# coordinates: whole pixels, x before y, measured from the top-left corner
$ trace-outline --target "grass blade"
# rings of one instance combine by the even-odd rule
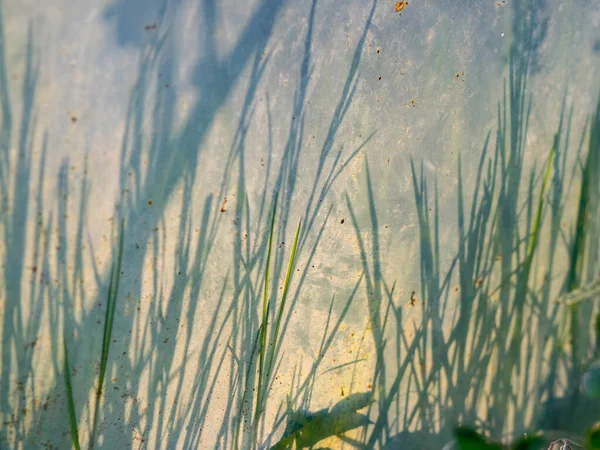
[[[65,375],[65,384],[70,427],[71,431],[71,436],[72,448],[80,450],[79,438],[78,433],[76,413],[75,410],[71,379],[70,374],[70,368],[67,347],[65,338],[63,336],[64,362],[64,366],[63,370]]]
[[[286,300],[293,271],[298,240],[301,227],[301,223],[299,223],[297,227],[288,263],[283,289],[282,298],[278,313],[277,319],[275,324],[274,333],[271,344],[271,352],[267,369],[270,371],[275,353],[278,345],[278,340],[281,322],[283,314],[285,308]]]
[[[266,352],[266,348],[268,321],[269,306],[268,295],[268,286],[271,260],[275,218],[277,201],[275,201],[271,220],[266,264],[265,273],[263,299],[262,322],[260,328],[259,368],[258,379],[255,414],[254,413],[253,441],[255,441],[258,430],[258,421],[262,406],[262,391],[264,383],[264,368]]]
[[[566,291],[569,292],[579,288],[583,271],[585,248],[592,191],[592,183],[597,165],[598,153],[600,149],[600,99],[599,99],[591,127],[588,153],[583,171],[575,234],[571,254],[569,272],[565,283]],[[572,366],[576,376],[580,361],[578,343],[579,321],[579,308],[577,303],[570,305],[570,337]]]
[[[545,194],[550,176],[552,164],[554,159],[556,149],[554,145],[547,163],[542,185],[540,196],[538,202],[536,214],[530,235],[526,257],[526,264],[527,275],[528,277],[531,266],[537,242],[542,213]]]
[[[513,353],[519,353],[519,347],[521,342],[521,338],[523,319],[523,312],[525,300],[528,288],[530,273],[537,242],[543,209],[545,194],[550,177],[551,169],[555,153],[555,146],[553,145],[546,167],[542,184],[541,191],[532,227],[529,235],[529,239],[523,266],[523,271],[517,287],[516,298],[519,303],[517,305],[517,311],[516,324],[512,335],[513,339],[511,345]]]
[[[101,354],[100,371],[98,384],[96,392],[96,398],[94,416],[92,430],[88,449],[93,450],[95,444],[99,415],[99,409],[100,403],[106,371],[111,339],[117,297],[121,270],[123,242],[123,235],[124,223],[122,220],[118,235],[118,244],[116,258],[113,262],[109,284],[109,288],[103,335],[103,341]]]

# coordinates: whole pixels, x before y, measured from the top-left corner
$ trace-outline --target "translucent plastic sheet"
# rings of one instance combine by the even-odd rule
[[[572,308],[553,301],[560,295],[598,277],[598,161],[599,124],[593,120],[600,87],[600,2],[596,0],[329,1],[129,0],[87,2],[0,0],[0,301],[0,449],[69,448],[75,434],[82,447],[121,449],[443,448],[457,424],[473,425],[496,439],[509,439],[525,431],[552,429],[575,435],[600,418],[599,403],[579,394],[581,375],[596,353],[594,297]]]

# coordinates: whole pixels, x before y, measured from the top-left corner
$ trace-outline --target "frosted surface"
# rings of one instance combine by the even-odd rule
[[[482,425],[496,438],[532,428],[547,414],[548,382],[560,398],[567,391],[563,366],[571,357],[541,344],[546,336],[560,348],[559,319],[528,295],[525,317],[534,333],[523,337],[523,350],[508,380],[515,392],[497,391],[492,373],[499,368],[495,343],[509,327],[491,325],[504,298],[489,294],[489,312],[464,312],[477,290],[464,294],[465,280],[459,278],[459,207],[464,211],[468,228],[472,198],[482,198],[484,187],[476,191],[479,162],[489,132],[488,156],[493,163],[498,127],[511,75],[528,64],[525,111],[532,99],[519,176],[518,218],[501,211],[496,230],[520,229],[524,240],[540,191],[540,181],[560,119],[564,180],[562,230],[573,232],[581,179],[574,167],[584,126],[595,108],[600,81],[600,1],[591,0],[558,1],[411,0],[402,8],[392,1],[179,0],[61,1],[8,0],[0,3],[1,202],[0,328],[2,333],[0,368],[0,448],[69,448],[70,434],[64,383],[63,330],[67,341],[80,441],[87,447],[94,410],[114,236],[121,218],[125,221],[123,263],[100,415],[97,448],[236,448],[271,448],[282,436],[291,411],[315,412],[332,406],[350,394],[375,390],[375,402],[365,410],[373,424],[350,431],[346,436],[375,448],[441,448],[458,422]],[[268,299],[279,306],[296,224],[303,223],[265,410],[255,432],[247,421],[253,420],[254,378],[270,219],[278,192]],[[566,243],[552,234],[548,212],[529,284],[533,292],[543,292],[544,277],[552,275],[545,301],[555,296],[568,269]],[[426,181],[432,238],[427,248],[417,206],[420,191]],[[474,274],[468,285],[493,291],[500,277]],[[343,440],[326,433],[317,447],[342,448]],[[582,313],[582,331],[592,323],[591,306]],[[591,249],[586,278],[598,272]],[[581,354],[591,353],[592,343],[582,337]],[[548,263],[554,241],[559,241],[553,263]],[[570,431],[582,424],[552,424]],[[486,318],[477,325],[466,325],[479,314]],[[525,256],[522,243],[512,267]]]

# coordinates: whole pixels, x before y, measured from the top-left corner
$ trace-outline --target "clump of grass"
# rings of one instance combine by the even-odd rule
[[[251,427],[251,442],[243,445],[254,448],[257,444],[259,426],[265,409],[270,386],[276,371],[275,363],[281,342],[281,327],[292,277],[301,227],[301,223],[297,225],[289,258],[283,286],[281,300],[277,306],[270,298],[269,284],[276,213],[276,206],[277,202],[275,199],[270,225],[267,250],[266,266],[264,270],[261,320],[251,356],[253,360],[250,367],[256,367],[256,383],[253,377],[247,377],[247,382],[244,390],[241,407],[243,407],[247,398],[255,405]],[[240,421],[238,419],[234,441],[236,449],[238,446]],[[274,322],[269,332],[269,322],[274,317]],[[242,410],[237,417],[242,417]],[[257,363],[254,359],[256,354]]]
[[[388,420],[391,402],[396,401],[395,421],[398,435],[410,429],[446,438],[456,422],[476,423],[490,435],[520,432],[546,418],[553,405],[555,392],[560,386],[557,380],[563,363],[569,373],[576,373],[587,350],[581,331],[589,328],[589,316],[566,308],[564,316],[572,321],[570,329],[574,355],[564,351],[560,339],[559,308],[550,298],[554,280],[563,279],[562,266],[553,264],[563,253],[560,242],[565,221],[575,222],[574,217],[565,214],[565,203],[569,201],[566,156],[569,151],[570,121],[563,127],[564,103],[551,151],[541,169],[536,165],[526,173],[527,134],[532,100],[527,90],[527,61],[516,61],[512,55],[510,69],[510,83],[498,108],[498,125],[493,153],[489,157],[490,135],[486,138],[476,175],[470,211],[465,206],[460,159],[458,169],[458,250],[444,273],[440,267],[440,223],[437,182],[432,202],[422,167],[420,180],[413,165],[412,172],[420,236],[421,323],[408,338],[401,308],[392,317],[396,319],[397,375],[393,382],[375,389],[386,389],[388,399],[378,411],[378,417],[369,437],[363,440],[369,449],[377,442],[383,448],[396,448]],[[563,251],[570,256],[564,291],[580,287],[587,269],[587,280],[593,280],[595,276],[590,247],[597,246],[590,235],[595,213],[600,132],[592,132],[587,159],[577,163],[572,180],[583,174],[575,231],[567,241]],[[600,292],[600,278],[558,301],[575,306]],[[455,298],[457,306],[452,317],[447,306]],[[593,128],[600,130],[600,116],[597,112]],[[379,367],[385,365],[384,356],[377,355]],[[452,330],[446,332],[442,326],[452,322]],[[573,376],[570,382],[576,387],[579,379]],[[588,134],[584,129],[580,150]],[[450,285],[454,280],[459,281],[455,289]],[[404,408],[400,404],[400,398],[406,398]]]
[[[124,224],[122,220],[118,234],[116,255],[111,268],[103,334],[102,346],[100,360],[100,370],[98,384],[96,390],[93,423],[88,448],[94,450],[98,425],[100,404],[101,400],[108,361],[113,325],[121,271],[123,243],[123,232]],[[72,447],[78,450],[80,449],[78,427],[73,394],[73,388],[70,376],[70,369],[68,355],[66,333],[63,337],[64,359],[64,369],[65,385],[67,398]]]

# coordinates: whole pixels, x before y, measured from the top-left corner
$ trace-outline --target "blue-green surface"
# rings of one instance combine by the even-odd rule
[[[574,307],[553,302],[560,293],[599,277],[598,162],[600,127],[593,119],[600,90],[600,0],[413,0],[400,9],[394,1],[176,0],[61,1],[0,0],[0,449],[68,448],[72,439],[65,386],[63,334],[66,338],[79,439],[86,448],[98,409],[97,448],[192,449],[269,448],[285,440],[292,429],[318,448],[443,448],[458,423],[477,426],[497,440],[539,427],[578,433],[600,417],[597,404],[578,394],[587,365],[596,359],[595,298]],[[124,250],[101,403],[96,404],[111,269],[120,219],[124,220]],[[294,234],[301,223],[289,294],[274,336]],[[371,397],[375,401],[337,414],[336,406],[353,394]],[[270,376],[260,375],[261,343],[273,343]],[[268,289],[264,289],[271,216],[277,201]],[[541,184],[552,148],[556,148],[545,193]],[[270,305],[266,340],[261,339],[264,303]],[[532,243],[539,204],[539,236]]]

